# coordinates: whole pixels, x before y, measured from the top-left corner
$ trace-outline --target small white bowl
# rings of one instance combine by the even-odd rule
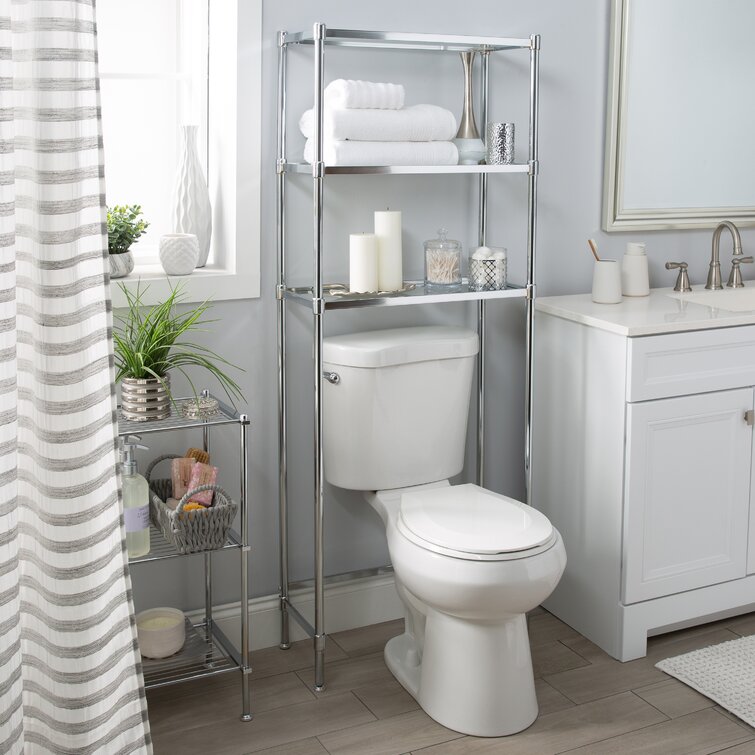
[[[143,657],[157,659],[164,658],[174,654],[183,647],[185,640],[185,618],[183,612],[177,609],[169,607],[159,607],[143,611],[136,615],[137,632],[140,651]]]

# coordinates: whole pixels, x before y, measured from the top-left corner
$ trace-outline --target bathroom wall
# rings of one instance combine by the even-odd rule
[[[219,303],[213,312],[222,322],[206,340],[219,352],[238,362],[246,370],[241,377],[252,421],[249,447],[252,557],[251,595],[276,593],[278,584],[275,248],[275,171],[276,31],[308,29],[317,20],[334,27],[512,36],[542,35],[540,119],[540,172],[538,215],[538,295],[589,291],[592,267],[586,239],[594,236],[604,256],[620,256],[628,239],[647,241],[652,286],[671,285],[674,276],[663,269],[665,260],[687,260],[692,282],[704,282],[710,250],[710,231],[605,234],[600,231],[608,38],[610,11],[609,0],[471,0],[461,3],[444,0],[383,0],[373,3],[344,0],[263,0],[263,143],[261,269],[263,293],[261,299]],[[373,210],[388,207],[404,211],[406,274],[422,276],[422,245],[442,224],[467,247],[475,241],[475,179],[463,177],[334,177],[326,180],[326,280],[345,280],[348,232],[370,230]],[[523,497],[523,322],[521,302],[489,304],[488,487],[513,496]],[[311,313],[291,307],[290,457],[291,578],[309,578],[312,564]],[[462,94],[461,65],[456,55],[335,50],[327,55],[326,79],[345,77],[404,82],[409,102],[435,102],[459,112]],[[329,489],[326,507],[326,569],[330,574],[388,563],[382,524],[358,495]],[[167,603],[195,609],[202,602],[201,556],[134,567],[136,607]],[[523,279],[526,208],[526,177],[491,176],[489,242],[509,247],[512,280]],[[491,67],[492,119],[516,121],[519,155],[526,155],[527,53],[494,57]],[[326,320],[328,333],[428,322],[474,323],[474,307],[456,304],[424,308],[395,308],[379,313],[333,313]],[[311,281],[311,181],[302,175],[289,182],[291,284]],[[299,113],[311,104],[311,48],[292,51],[289,71],[290,157],[295,160],[302,143],[294,127]],[[238,458],[233,431],[219,431],[212,442],[225,486],[237,490]],[[237,558],[226,553],[215,558],[215,603],[231,602],[237,598]],[[746,228],[742,234],[747,254],[755,247],[755,231]],[[169,448],[168,438],[151,440],[154,451]],[[177,439],[170,448],[183,447],[184,439]]]

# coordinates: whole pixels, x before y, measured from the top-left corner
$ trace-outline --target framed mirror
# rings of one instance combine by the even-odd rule
[[[714,227],[723,219],[731,219],[740,226],[755,225],[755,47],[752,43],[752,31],[755,27],[755,1],[745,0],[613,0],[609,62],[603,209],[603,227],[605,231],[674,229],[696,227]]]

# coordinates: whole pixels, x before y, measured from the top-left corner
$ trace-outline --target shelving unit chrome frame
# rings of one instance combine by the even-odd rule
[[[325,684],[324,551],[323,547],[324,499],[322,382],[323,378],[323,320],[326,310],[371,306],[388,306],[477,300],[477,325],[480,342],[477,369],[477,482],[484,485],[484,439],[486,300],[523,297],[526,309],[525,444],[525,480],[528,503],[530,487],[533,346],[534,326],[536,223],[538,163],[539,34],[526,38],[471,37],[454,35],[414,34],[327,28],[323,23],[314,24],[312,33],[278,32],[277,200],[277,305],[279,424],[279,496],[281,649],[290,647],[289,623],[291,614],[314,641],[314,690],[321,691]],[[478,244],[486,244],[488,176],[497,173],[526,173],[528,177],[528,199],[526,285],[497,292],[474,292],[466,290],[457,293],[384,296],[334,296],[323,289],[323,234],[324,176],[343,174],[458,174],[479,174]],[[475,51],[481,53],[481,123],[487,123],[490,53],[505,50],[530,50],[529,154],[527,164],[497,165],[338,167],[326,166],[323,161],[323,120],[324,52],[326,46],[358,47],[411,50]],[[314,623],[313,627],[290,602],[290,584],[288,571],[287,418],[286,351],[287,303],[292,301],[313,308],[314,391]],[[286,99],[288,46],[301,44],[314,46],[314,162],[310,164],[286,161]],[[311,174],[313,182],[314,270],[312,289],[304,290],[286,287],[285,187],[287,174]]]
[[[250,708],[250,676],[248,608],[248,559],[250,548],[248,540],[248,480],[247,429],[250,423],[248,415],[236,411],[218,399],[219,413],[205,419],[183,417],[178,414],[175,406],[171,406],[171,415],[168,419],[146,422],[130,421],[122,418],[119,411],[118,435],[121,437],[189,429],[202,429],[203,449],[210,453],[210,432],[213,427],[234,424],[239,426],[240,464],[240,533],[231,530],[224,546],[213,551],[204,551],[205,599],[205,615],[203,621],[193,625],[187,621],[187,640],[183,650],[174,656],[158,661],[143,659],[145,687],[149,689],[233,671],[241,671],[242,697],[242,721],[251,721],[253,717]],[[240,559],[241,648],[240,653],[213,620],[212,589],[212,553],[230,549],[238,550]],[[147,555],[129,560],[130,567],[137,564],[177,557],[187,557],[200,554],[180,554],[153,525],[150,538],[153,546]],[[193,397],[174,399],[177,405]],[[201,396],[210,397],[209,391],[201,391]]]

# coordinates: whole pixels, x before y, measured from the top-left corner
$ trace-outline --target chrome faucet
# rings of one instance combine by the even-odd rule
[[[719,290],[723,289],[721,274],[719,254],[719,249],[720,237],[723,230],[728,229],[732,235],[734,248],[732,253],[736,257],[742,255],[741,237],[737,228],[731,221],[723,221],[718,225],[714,231],[712,241],[712,251],[707,280],[705,287],[706,289]]]

